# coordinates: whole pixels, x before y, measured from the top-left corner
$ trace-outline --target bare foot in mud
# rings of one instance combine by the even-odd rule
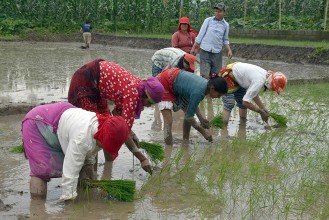
[[[271,130],[273,128],[268,124],[265,125],[265,130]]]
[[[8,204],[4,204],[2,200],[0,198],[0,211],[8,211],[12,209],[12,205]]]

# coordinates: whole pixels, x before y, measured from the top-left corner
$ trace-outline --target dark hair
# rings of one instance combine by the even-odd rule
[[[180,69],[184,69],[184,64],[183,66],[184,60],[184,56],[182,56],[179,60],[177,64],[177,67]]]
[[[264,92],[267,91],[268,88],[264,85],[264,91],[263,89]]]
[[[214,77],[210,79],[209,78],[208,84],[208,88],[210,88],[210,86],[213,86],[216,91],[222,94],[226,94],[228,91],[228,86],[225,79],[223,77],[217,76],[218,77]]]

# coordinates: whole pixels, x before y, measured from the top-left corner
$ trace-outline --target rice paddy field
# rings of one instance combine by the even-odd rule
[[[178,200],[183,204],[188,203],[191,208],[188,217],[227,219],[329,219],[329,151],[328,94],[328,82],[319,84],[290,85],[282,97],[278,97],[274,94],[262,94],[263,99],[270,110],[285,115],[288,119],[287,127],[273,127],[267,130],[251,132],[242,139],[237,130],[232,132],[232,136],[220,140],[209,147],[201,147],[195,144],[186,157],[182,149],[178,150],[174,157],[162,168],[158,175],[152,177],[143,187],[142,193],[149,194],[151,190],[154,197],[169,208]],[[258,122],[260,117],[249,112],[249,120]],[[247,122],[247,130],[253,130],[252,126]],[[221,103],[216,103],[219,109],[221,109]],[[276,125],[271,120],[269,124]],[[181,207],[176,207],[178,211]]]
[[[182,146],[182,112],[175,113],[173,126],[174,146],[170,148],[164,148],[164,161],[155,163],[152,177],[144,172],[125,146],[121,148],[118,159],[112,164],[105,162],[101,151],[99,155],[98,178],[115,180],[126,179],[136,181],[136,190],[133,202],[125,202],[114,200],[101,190],[81,188],[79,192],[79,199],[67,204],[58,201],[61,194],[61,178],[53,179],[48,185],[48,193],[46,202],[32,201],[29,194],[29,167],[28,162],[15,146],[21,145],[20,124],[24,114],[24,105],[37,105],[43,102],[65,101],[70,78],[74,71],[87,61],[101,57],[119,63],[144,78],[151,69],[149,60],[154,51],[149,50],[96,46],[89,51],[80,51],[79,44],[23,43],[0,43],[2,52],[8,55],[1,60],[0,71],[0,106],[3,110],[0,119],[0,219],[173,219],[329,219],[329,115],[328,111],[329,83],[325,80],[319,80],[319,75],[328,77],[328,67],[255,60],[244,61],[272,69],[279,68],[288,75],[288,85],[283,95],[278,96],[273,92],[266,92],[259,94],[269,111],[287,117],[287,126],[278,126],[273,119],[269,119],[269,125],[264,124],[258,114],[248,111],[248,122],[240,122],[237,108],[233,111],[228,127],[224,129],[212,128],[214,143],[207,143],[196,130],[191,130],[191,138],[189,146]],[[133,129],[139,138],[144,141],[164,145],[161,118],[155,108],[146,108],[140,119],[135,122]],[[199,106],[208,120],[221,113],[222,107],[221,100],[214,100],[211,106],[206,100]],[[317,83],[311,83],[315,75]],[[15,64],[11,65],[12,60],[16,60]]]

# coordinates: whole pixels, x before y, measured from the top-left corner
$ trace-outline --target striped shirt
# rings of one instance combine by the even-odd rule
[[[177,67],[179,59],[185,54],[187,53],[178,48],[168,47],[170,48],[166,48],[156,51],[152,57],[152,63],[163,70],[170,66],[171,67]]]

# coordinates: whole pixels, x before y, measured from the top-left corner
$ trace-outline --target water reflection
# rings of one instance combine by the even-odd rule
[[[38,43],[16,42],[0,42],[1,54],[5,54],[0,61],[0,91],[2,91],[0,98],[2,104],[10,102],[20,102],[35,103],[55,101],[61,101],[67,97],[67,90],[72,75],[77,69],[89,61],[98,58],[100,58],[117,63],[141,78],[151,75],[151,60],[154,50],[133,49],[95,44],[91,50],[82,50],[79,43]],[[305,79],[309,78],[310,72],[314,78],[325,77],[329,77],[327,66],[294,64],[290,64],[279,62],[272,62],[260,60],[247,60],[235,58],[236,60],[255,64],[261,66],[266,69],[279,70],[286,73],[289,81],[292,78]]]
[[[319,160],[326,155],[328,136],[324,131],[328,131],[328,123],[320,117],[327,118],[327,105],[314,107],[312,102],[302,99],[302,101],[280,99],[266,95],[266,100],[283,103],[292,118],[296,117],[287,130],[261,142],[262,146],[248,146],[238,143],[234,146],[229,145],[226,149],[221,137],[248,139],[250,134],[265,132],[264,125],[260,123],[259,115],[248,113],[248,121],[244,124],[239,121],[238,112],[234,110],[227,130],[213,129],[214,142],[211,146],[192,128],[191,133],[191,145],[187,147],[181,146],[182,134],[183,111],[174,114],[173,134],[175,139],[173,147],[166,149],[167,153],[168,165],[173,164],[172,172],[157,172],[151,177],[143,171],[125,146],[121,148],[118,159],[112,164],[106,163],[101,151],[99,157],[98,178],[129,179],[136,179],[138,192],[146,183],[148,187],[145,194],[137,194],[136,202],[124,203],[109,201],[98,191],[77,203],[65,206],[57,202],[61,192],[61,178],[50,181],[47,202],[43,204],[34,203],[29,198],[28,180],[29,176],[28,162],[20,155],[13,155],[8,152],[9,147],[20,144],[20,121],[24,115],[0,117],[0,176],[1,200],[6,204],[10,204],[14,207],[9,211],[1,214],[3,218],[26,217],[44,219],[49,218],[82,219],[175,219],[221,217],[223,209],[231,213],[224,213],[223,219],[259,217],[255,215],[246,216],[246,205],[255,209],[250,212],[266,213],[261,217],[285,217],[277,214],[285,206],[269,207],[263,210],[263,200],[258,201],[258,195],[249,193],[254,192],[249,183],[237,182],[236,177],[243,177],[246,171],[257,171],[258,165],[270,173],[266,178],[280,179],[281,167],[286,171],[286,182],[267,188],[263,177],[254,179],[265,189],[264,195],[270,196],[273,190],[290,184],[291,179],[296,180],[301,170],[305,180],[310,179],[314,183],[323,172],[313,172]],[[101,58],[118,63],[137,75],[143,77],[150,75],[151,67],[150,58],[155,51],[96,45],[90,50],[80,50],[80,43],[10,43],[0,42],[0,54],[7,54],[0,59],[0,105],[11,102],[32,103],[65,100],[72,75],[77,69],[89,60]],[[140,119],[135,121],[133,129],[141,140],[157,142],[163,144],[162,124],[157,120],[158,129],[151,126],[159,117],[154,108],[146,108]],[[327,67],[263,61],[247,61],[268,69],[279,70],[287,73],[288,77],[297,77],[320,76],[328,74]],[[205,176],[210,180],[217,180],[220,174],[223,178],[224,182],[218,182],[218,187],[222,187],[217,198],[203,192]],[[221,99],[212,103],[217,107],[209,106],[205,100],[200,107],[205,117],[210,121],[214,115],[221,113]],[[289,200],[279,194],[274,202],[285,204]],[[309,167],[306,159],[313,154],[317,157]],[[239,170],[241,166],[241,175],[234,176],[231,172],[224,171]],[[291,183],[292,187],[286,187],[286,192],[293,193],[296,185]],[[317,191],[312,191],[319,199],[327,204],[327,200],[318,196]],[[312,116],[304,117],[311,108]],[[209,163],[206,156],[214,159]],[[302,138],[304,144],[299,144]],[[282,154],[292,152],[291,155]]]
[[[148,58],[153,54],[152,50],[133,50],[125,48],[96,45],[92,50],[83,50],[79,48],[79,44],[71,43],[48,43],[0,42],[1,54],[7,54],[0,60],[0,91],[2,91],[0,96],[1,104],[12,103],[10,102],[18,103],[22,102],[36,104],[43,102],[60,101],[67,98],[67,94],[71,78],[74,72],[80,67],[93,59],[100,58],[120,64],[136,75],[143,77],[150,75],[151,62]]]

